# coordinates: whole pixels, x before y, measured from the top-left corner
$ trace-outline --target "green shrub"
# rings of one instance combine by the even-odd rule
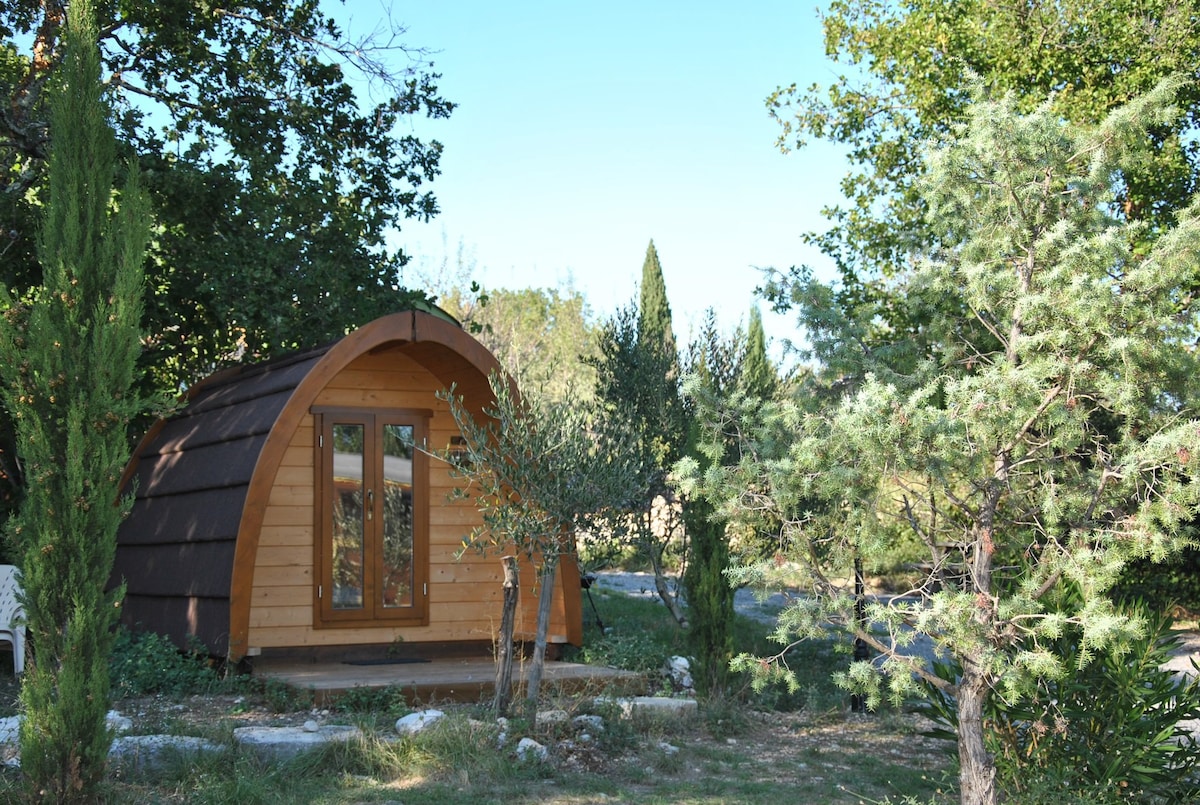
[[[661,643],[650,633],[609,628],[603,636],[586,644],[580,652],[580,661],[588,664],[601,665],[632,671],[645,673],[656,672],[662,668],[668,656]]]
[[[339,712],[349,714],[359,714],[384,717],[395,720],[411,712],[402,688],[397,686],[386,686],[381,688],[354,687],[339,694],[333,701],[333,709]]]
[[[1117,600],[1143,600],[1152,610],[1165,612],[1177,607],[1188,613],[1200,613],[1200,548],[1186,548],[1169,561],[1156,563],[1148,559],[1131,562],[1123,571],[1119,582],[1113,593]]]
[[[313,697],[310,691],[303,690],[276,679],[264,678],[261,682],[261,691],[266,705],[272,712],[279,713],[294,712],[310,708],[313,703]]]
[[[991,696],[985,718],[989,748],[995,757],[1000,783],[1012,796],[1011,801],[1030,804],[1084,801],[1097,803],[1131,801],[1193,802],[1200,793],[1200,750],[1184,721],[1200,718],[1200,680],[1181,681],[1163,667],[1179,640],[1167,616],[1151,614],[1142,606],[1148,625],[1145,636],[1128,644],[1123,654],[1114,649],[1097,655],[1081,669],[1077,635],[1064,636],[1053,647],[1066,668],[1079,669],[1059,680],[1042,680],[1034,690],[1014,700],[1006,700],[998,693]],[[937,734],[952,738],[957,719],[953,703],[932,686],[925,684],[931,704],[927,714],[939,725]],[[958,678],[959,668],[953,662],[934,662],[935,673],[951,682]]]
[[[121,626],[117,631],[109,663],[113,694],[117,698],[155,694],[182,695],[211,692],[221,680],[216,668],[212,665],[204,647],[195,642],[185,651],[180,651],[168,637],[152,632],[135,632]]]

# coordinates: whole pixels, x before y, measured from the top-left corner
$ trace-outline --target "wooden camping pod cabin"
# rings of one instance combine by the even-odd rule
[[[380,318],[327,346],[268,362],[224,370],[191,388],[180,411],[155,425],[139,445],[125,475],[136,497],[129,516],[120,528],[113,580],[127,584],[122,619],[129,627],[163,633],[183,647],[194,635],[214,654],[236,661],[248,656],[371,656],[389,647],[425,657],[489,649],[500,622],[502,567],[498,556],[469,553],[456,559],[463,537],[482,520],[471,499],[449,501],[454,482],[447,464],[424,451],[441,452],[460,434],[446,404],[435,395],[451,385],[477,415],[493,399],[488,378],[499,366],[489,351],[446,316],[409,310]],[[549,640],[555,644],[582,642],[581,590],[576,562],[567,558],[560,567]],[[530,568],[524,569],[517,629],[523,639],[533,638],[537,602]]]

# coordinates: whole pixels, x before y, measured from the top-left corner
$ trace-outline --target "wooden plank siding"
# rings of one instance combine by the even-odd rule
[[[313,623],[315,514],[314,421],[310,414],[300,422],[285,450],[266,503],[253,572],[248,641],[250,653],[277,647],[388,644],[394,642],[491,641],[499,627],[502,576],[499,556],[469,552],[457,560],[463,537],[481,520],[471,500],[449,502],[455,483],[446,464],[435,458],[430,460],[429,626],[412,627],[391,625],[316,628]],[[429,449],[437,453],[459,434],[446,404],[435,396],[444,384],[421,364],[405,355],[401,345],[360,355],[328,382],[315,398],[313,406],[383,409],[424,409],[434,411],[429,426]],[[537,596],[531,569],[523,573],[518,633],[531,640],[536,623]],[[560,590],[556,597],[550,632],[551,642],[568,642],[568,607]]]
[[[437,391],[454,384],[476,416],[490,399],[488,376],[500,367],[488,350],[449,318],[425,311],[402,311],[379,318],[327,345],[262,363],[231,366],[190,387],[183,407],[151,426],[123,474],[124,491],[135,492],[134,504],[119,531],[111,583],[128,585],[121,618],[128,626],[156,630],[181,646],[198,637],[213,654],[237,661],[257,650],[345,645],[365,651],[400,639],[425,642],[431,654],[458,640],[455,650],[490,639],[499,618],[500,559],[472,553],[457,561],[462,539],[480,520],[470,501],[448,502],[455,484],[445,463],[429,460],[427,580],[429,621],[410,628],[402,623],[314,621],[323,612],[316,602],[319,532],[313,486],[317,482],[314,408],[410,409],[431,412],[425,431],[430,451],[441,452],[458,432]],[[550,639],[578,643],[582,639],[577,572],[564,572]],[[537,595],[528,569],[523,581],[520,630],[532,636]]]

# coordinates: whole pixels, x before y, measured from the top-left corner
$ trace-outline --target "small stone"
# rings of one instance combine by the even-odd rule
[[[539,711],[536,716],[536,721],[541,724],[546,725],[566,723],[569,719],[569,715],[565,710],[559,709],[551,709],[553,710]]]
[[[675,755],[679,752],[679,748],[664,741],[658,742],[658,749],[669,756]]]
[[[604,721],[602,717],[598,715],[585,715],[577,715],[572,721],[573,726],[577,729],[593,732],[603,732],[605,728]]]
[[[516,753],[519,760],[525,761],[532,760],[545,761],[548,757],[549,752],[547,748],[533,739],[527,737],[521,739],[517,746]]]
[[[114,710],[110,710],[106,715],[106,720],[107,726],[115,732],[120,733],[125,733],[132,729],[133,723],[131,719],[122,715],[118,712]]]
[[[435,709],[431,709],[407,715],[396,721],[395,728],[396,732],[402,735],[413,734],[421,731],[444,717],[446,713]]]
[[[320,727],[317,721],[311,719],[306,721],[303,725],[303,729],[307,732],[312,733],[318,732]]]

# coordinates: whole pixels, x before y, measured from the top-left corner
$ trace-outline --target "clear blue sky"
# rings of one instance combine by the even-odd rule
[[[473,267],[472,277],[488,288],[573,287],[581,291],[599,318],[634,299],[647,243],[653,238],[660,256],[677,334],[683,341],[708,307],[715,308],[723,330],[744,322],[762,276],[757,267],[809,264],[828,274],[828,264],[800,241],[803,231],[824,228],[819,209],[840,199],[838,183],[846,168],[838,152],[821,144],[785,156],[775,146],[779,126],[767,116],[764,99],[778,84],[830,83],[836,67],[825,60],[816,5],[748,0],[740,4],[709,2],[494,2],[417,0],[392,5],[393,18],[407,27],[406,43],[431,48],[443,95],[460,105],[448,121],[419,124],[414,133],[444,142],[443,172],[433,186],[443,212],[429,225],[406,224],[397,241],[414,257],[414,275],[455,260],[461,244]],[[351,30],[371,28],[381,13],[381,0],[347,0],[345,7],[329,1],[326,8]],[[760,304],[777,355],[780,339],[799,336],[790,320],[773,316]]]

